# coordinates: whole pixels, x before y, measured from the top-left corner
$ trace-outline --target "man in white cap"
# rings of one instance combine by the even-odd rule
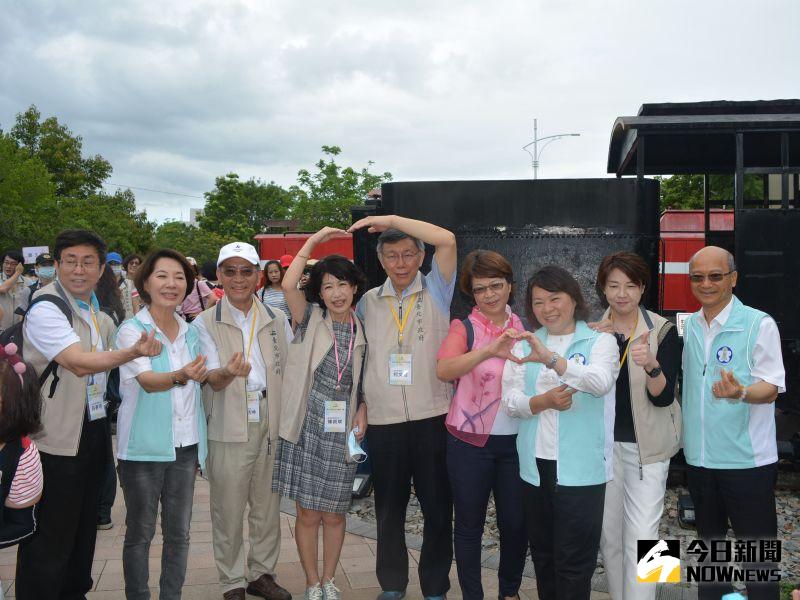
[[[208,457],[206,462],[209,481],[213,547],[224,600],[245,600],[245,592],[270,600],[290,600],[292,596],[275,582],[275,569],[280,548],[279,495],[271,492],[274,453],[278,437],[282,375],[292,334],[286,315],[277,308],[264,306],[254,295],[259,279],[259,257],[253,245],[234,241],[221,249],[217,263],[217,276],[226,294],[220,302],[201,313],[192,323],[198,332],[209,371],[208,384],[203,393],[208,426]],[[248,504],[249,550],[245,566],[242,516]]]

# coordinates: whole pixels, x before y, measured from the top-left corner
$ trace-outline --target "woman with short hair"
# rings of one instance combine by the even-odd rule
[[[522,489],[516,443],[519,420],[510,417],[500,410],[502,373],[506,358],[512,358],[511,349],[524,327],[509,305],[513,298],[514,280],[511,264],[501,255],[489,250],[474,250],[463,261],[459,278],[459,288],[475,305],[465,320],[453,320],[437,356],[437,375],[442,381],[456,381],[456,392],[445,422],[448,430],[447,465],[454,505],[454,547],[460,587],[465,600],[484,598],[481,580],[481,543],[490,493],[494,498],[498,528],[500,533],[499,594],[501,599],[518,597],[528,545],[522,503]]]
[[[616,342],[611,335],[594,331],[586,323],[588,308],[576,279],[561,267],[550,265],[539,269],[528,281],[526,296],[526,313],[536,332],[524,332],[512,352],[519,362],[506,361],[503,377],[502,404],[508,414],[521,419],[517,441],[527,527],[540,598],[564,600],[589,600],[601,534],[605,487],[612,475],[614,388],[619,360]]]
[[[603,258],[597,274],[597,292],[602,303],[608,307],[600,325],[615,335],[621,358],[616,387],[614,437],[614,478],[607,484],[601,547],[611,597],[615,600],[653,600],[656,590],[655,584],[637,582],[637,539],[657,539],[670,460],[680,447],[681,431],[681,411],[675,396],[675,387],[681,360],[682,346],[675,327],[661,316],[644,308],[640,303],[650,282],[650,271],[644,259],[631,252],[619,252]]]

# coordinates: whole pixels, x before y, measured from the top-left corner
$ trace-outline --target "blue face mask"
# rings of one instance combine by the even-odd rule
[[[49,279],[55,279],[55,266],[41,266],[36,269],[36,273],[40,278]]]
[[[358,431],[358,427],[355,427],[350,433],[348,437],[348,449],[350,456],[356,463],[361,463],[367,460],[367,454],[360,446],[354,434]]]

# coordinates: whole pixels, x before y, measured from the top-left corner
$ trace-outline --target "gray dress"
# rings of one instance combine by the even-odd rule
[[[325,400],[344,400],[347,410],[345,422],[349,423],[351,417],[349,403],[353,379],[352,354],[341,380],[341,390],[336,392],[337,377],[336,360],[332,346],[314,373],[308,398],[306,414],[297,445],[280,438],[277,446],[272,485],[272,491],[296,501],[305,509],[343,514],[350,508],[353,483],[357,465],[351,462],[345,462],[346,445],[348,432],[324,432]],[[332,323],[338,349],[340,366],[346,361],[350,339],[350,324]],[[312,310],[319,309],[309,303],[303,320],[299,325],[296,335],[305,336]],[[312,342],[303,338],[303,344]]]

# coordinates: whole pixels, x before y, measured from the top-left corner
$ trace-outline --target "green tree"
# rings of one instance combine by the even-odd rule
[[[370,160],[367,166],[358,171],[351,167],[341,167],[334,160],[342,151],[339,146],[322,146],[322,151],[328,158],[323,157],[316,164],[316,171],[312,173],[305,169],[298,171],[298,183],[290,189],[298,197],[291,216],[300,220],[302,230],[315,231],[327,225],[345,228],[351,223],[350,207],[363,205],[369,190],[391,180],[393,176],[388,172],[378,174],[370,173],[369,169],[374,163]]]
[[[660,192],[660,206],[662,211],[669,208],[676,209],[700,209],[704,207],[703,184],[703,175],[674,175],[670,177],[656,177],[661,181]],[[732,207],[734,202],[734,175],[711,175],[709,179],[709,196],[711,200],[720,203],[724,201]],[[760,199],[763,195],[763,181],[760,175],[745,175],[744,184],[744,197],[748,200]]]
[[[155,232],[155,246],[159,248],[171,248],[179,251],[188,256],[193,256],[201,266],[205,262],[216,261],[221,246],[236,240],[234,236],[226,237],[188,224],[180,221],[167,221],[158,226]]]
[[[71,228],[79,228],[93,230],[104,239],[110,250],[117,251],[124,255],[132,252],[145,253],[153,247],[154,224],[148,220],[145,213],[137,210],[134,195],[130,190],[118,190],[113,195],[104,192],[94,193],[85,198],[62,198],[58,200],[57,211],[52,215],[54,222],[58,222],[58,229]]]
[[[230,173],[222,177],[216,177],[214,190],[205,194],[206,201],[203,213],[198,220],[200,228],[227,238],[250,242],[255,234],[260,233],[264,230],[264,223],[268,220],[286,218],[289,213],[293,199],[292,194],[273,182],[266,183],[255,179],[241,181],[238,174]]]
[[[42,161],[51,175],[57,195],[65,197],[77,197],[84,198],[101,191],[102,184],[111,174],[112,168],[109,162],[100,155],[83,157],[82,152],[83,137],[75,135],[54,117],[41,120],[41,114],[35,105],[31,105],[25,112],[17,114],[15,123],[10,132],[11,138],[31,156],[38,156]]]
[[[18,148],[17,144],[7,135],[0,132],[0,250],[28,246],[51,244],[53,238],[52,227],[52,215],[56,206],[55,191],[46,168],[40,159]]]

